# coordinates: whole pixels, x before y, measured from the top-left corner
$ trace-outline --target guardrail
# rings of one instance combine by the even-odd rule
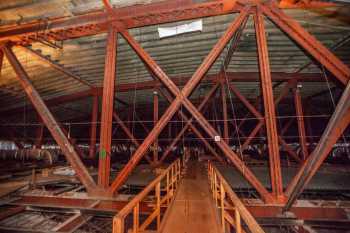
[[[221,225],[224,233],[229,233],[231,228],[230,225],[234,228],[236,233],[240,233],[245,232],[242,228],[242,218],[251,233],[264,233],[264,231],[256,221],[227,182],[215,166],[210,162],[208,162],[208,175],[210,186],[216,206],[219,208],[221,219]]]
[[[132,223],[131,232],[136,233],[145,231],[155,219],[156,221],[156,229],[158,230],[161,224],[162,217],[161,214],[161,207],[168,207],[173,199],[176,188],[177,189],[181,176],[181,172],[183,165],[180,159],[178,159],[174,162],[165,170],[154,180],[147,186],[126,205],[122,210],[120,210],[113,220],[113,233],[125,233],[126,226],[125,225],[125,220],[129,215],[133,214],[132,219]],[[148,215],[142,223],[140,221],[140,203],[146,203],[146,204],[151,207],[153,211]],[[145,200],[145,202],[141,201]]]

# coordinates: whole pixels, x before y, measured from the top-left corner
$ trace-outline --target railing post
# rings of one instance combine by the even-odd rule
[[[217,193],[217,177],[215,172],[214,174],[214,195],[215,205],[217,206],[218,205],[217,200],[218,200]]]
[[[170,186],[169,181],[170,181],[169,178],[169,170],[166,175],[166,186],[167,200],[167,205],[171,204],[170,203],[170,196],[173,194],[170,194],[170,191],[169,184]]]
[[[124,233],[124,219],[118,218],[120,217],[115,217],[113,220],[113,233]]]
[[[180,181],[181,173],[181,162],[179,159],[177,163],[178,165],[178,183]]]
[[[222,184],[222,182],[220,182],[220,192],[221,196],[220,194],[221,211],[221,222],[223,233],[225,233],[225,210],[224,206],[225,192],[224,188]]]
[[[156,186],[155,193],[156,191],[156,203],[157,219],[157,230],[159,230],[161,222],[160,207],[161,198],[160,195],[160,181],[159,181]]]
[[[240,233],[242,232],[241,227],[240,213],[239,212],[237,208],[235,208],[235,219],[236,229],[236,233]]]
[[[134,220],[133,218],[133,233],[138,233],[139,229],[139,204],[138,202],[134,208],[133,215]]]

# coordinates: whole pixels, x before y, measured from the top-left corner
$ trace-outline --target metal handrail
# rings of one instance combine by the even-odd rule
[[[152,222],[156,219],[156,223],[157,231],[160,227],[161,223],[161,207],[168,207],[173,199],[176,188],[177,189],[181,176],[181,172],[183,165],[180,159],[178,159],[174,162],[155,179],[148,185],[137,195],[121,210],[118,213],[113,219],[113,233],[125,233],[125,219],[133,210],[133,223],[132,232],[135,233],[142,232],[146,230]],[[152,213],[140,224],[140,204],[153,190],[155,191],[152,202],[147,202],[153,209]],[[165,183],[164,190],[161,190],[161,182]]]
[[[223,232],[226,233],[230,232],[230,227],[226,227],[231,225],[236,229],[236,233],[240,233],[245,232],[242,228],[241,223],[242,218],[249,230],[253,233],[264,233],[264,231],[257,222],[235,193],[222,175],[214,165],[210,162],[208,162],[208,175],[210,186],[216,206],[220,209],[221,220],[221,224]],[[232,210],[234,213],[233,215]]]

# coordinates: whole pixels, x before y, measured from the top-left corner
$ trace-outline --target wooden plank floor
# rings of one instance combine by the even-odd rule
[[[214,206],[209,188],[207,173],[203,165],[195,161],[190,161],[188,165],[187,171],[181,183],[168,216],[166,217],[164,227],[161,232],[166,233],[217,233],[221,232]]]

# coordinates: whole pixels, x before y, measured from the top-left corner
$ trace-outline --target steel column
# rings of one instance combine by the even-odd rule
[[[221,95],[223,115],[223,127],[224,129],[223,138],[228,145],[229,143],[229,132],[228,121],[227,104],[227,99],[225,85],[224,80],[222,80],[221,87]]]
[[[4,54],[2,50],[0,50],[0,78],[1,76],[1,75],[3,63]]]
[[[261,77],[261,85],[263,97],[265,114],[265,122],[267,134],[269,156],[270,168],[270,174],[272,191],[276,199],[282,201],[283,195],[282,177],[281,173],[280,160],[278,137],[276,123],[276,119],[275,108],[272,85],[268,52],[265,29],[263,16],[257,7],[257,11],[254,17],[254,23],[255,27],[259,61],[259,65]]]
[[[60,147],[67,160],[75,171],[78,177],[82,183],[86,188],[88,192],[93,192],[96,185],[94,181],[86,168],[79,157],[73,146],[69,141],[51,113],[30,81],[27,74],[21,65],[10,47],[6,46],[2,48],[9,62],[13,68],[17,75],[19,81],[27,95],[39,114],[41,118],[57,143]]]
[[[154,126],[155,126],[158,120],[159,108],[159,102],[158,93],[159,92],[155,91],[153,93],[153,122]],[[155,163],[158,162],[158,137],[157,137],[153,144],[153,160]]]
[[[310,155],[291,182],[288,186],[286,192],[288,196],[288,201],[285,208],[287,210],[292,206],[296,199],[300,194],[324,161],[337,141],[344,131],[348,126],[350,122],[350,81],[346,87],[326,128],[321,138],[313,152]]]
[[[91,158],[95,158],[96,150],[96,144],[97,130],[97,126],[99,107],[99,97],[96,93],[93,97],[93,100],[91,114],[91,119],[90,134],[90,138],[89,157]]]
[[[296,109],[297,120],[298,126],[299,140],[301,147],[302,155],[302,159],[305,160],[308,156],[308,152],[306,135],[304,119],[304,115],[303,111],[302,100],[300,92],[300,86],[299,88],[297,84],[297,87],[293,90],[294,94],[295,109]]]
[[[36,135],[35,144],[35,148],[41,148],[43,139],[44,127],[44,125],[42,124],[38,126]]]
[[[110,26],[109,28],[106,47],[105,68],[104,73],[103,94],[102,103],[103,109],[102,107],[101,123],[100,142],[99,163],[98,180],[98,185],[106,189],[109,185],[110,167],[111,139],[112,141],[112,122],[114,107],[114,93],[116,70],[116,62],[117,40],[117,32],[113,26]]]

